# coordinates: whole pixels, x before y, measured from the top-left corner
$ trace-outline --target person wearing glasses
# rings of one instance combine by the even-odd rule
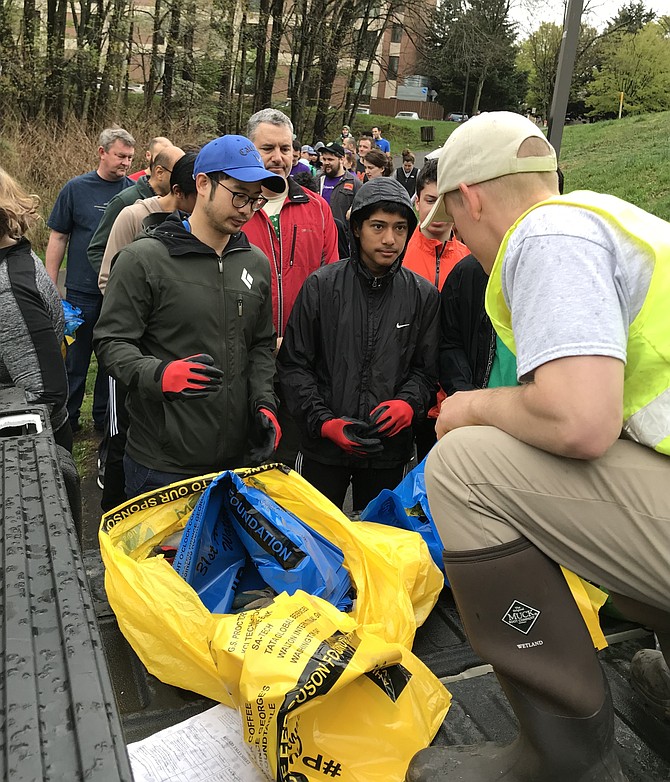
[[[267,202],[260,185],[275,193],[285,188],[285,179],[265,169],[259,153],[247,137],[229,135],[211,141],[198,153],[193,170],[197,197],[190,218],[176,212],[118,254],[107,284],[102,310],[93,338],[100,365],[128,389],[129,426],[124,461],[127,498],[185,478],[258,463],[270,458],[281,437],[273,384],[276,337],[273,323],[270,266],[267,257],[250,243],[240,228]]]

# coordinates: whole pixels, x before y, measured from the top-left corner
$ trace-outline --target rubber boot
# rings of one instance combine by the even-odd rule
[[[663,650],[668,647],[661,642],[661,650],[645,649],[637,652],[632,659],[630,669],[630,678],[632,687],[642,700],[647,708],[657,717],[666,722],[670,722],[670,669],[668,665],[669,656]]]
[[[569,782],[626,782],[615,751],[612,700],[590,636],[559,567],[525,539],[484,550],[444,553],[445,567],[469,641],[479,656],[492,665],[520,725],[519,737],[511,745],[488,744],[466,747],[431,747],[416,754],[406,774],[407,782]]]

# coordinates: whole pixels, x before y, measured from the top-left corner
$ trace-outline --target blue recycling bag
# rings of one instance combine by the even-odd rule
[[[394,490],[383,489],[378,496],[369,503],[361,514],[361,520],[376,522],[394,527],[419,533],[426,543],[435,564],[445,573],[442,556],[443,546],[428,505],[424,473],[425,459],[408,474]]]
[[[215,478],[199,499],[185,528],[180,546],[174,560],[174,568],[198,593],[207,608],[215,613],[228,613],[241,579],[246,589],[268,585],[277,593],[286,592],[291,595],[299,589],[328,601],[342,611],[349,611],[352,606],[352,584],[340,549],[276,502],[260,489],[246,484],[237,473],[226,471]],[[249,571],[258,573],[252,580],[259,582],[250,585]]]
[[[205,491],[194,508],[184,530],[179,548],[174,558],[173,567],[198,593],[204,605],[213,613],[229,613],[247,558],[247,553],[231,524],[224,506],[225,494],[221,491],[210,493],[219,476]]]
[[[84,323],[81,309],[71,304],[66,300],[61,300],[63,308],[65,320],[65,336],[73,336],[77,328]]]

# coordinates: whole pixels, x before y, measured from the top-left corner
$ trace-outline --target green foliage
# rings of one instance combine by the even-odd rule
[[[526,88],[526,76],[516,65],[517,48],[514,26],[509,17],[510,0],[455,0],[440,6],[435,12],[421,55],[420,71],[430,77],[433,87],[437,90],[440,103],[449,111],[460,111],[465,100],[466,111],[472,114],[480,107],[490,110],[519,108],[525,96]]]
[[[527,105],[535,108],[537,114],[543,117],[548,116],[552,98],[563,31],[562,27],[550,22],[545,22],[525,40],[521,43],[518,61],[518,66],[528,73],[528,92],[526,98]]]
[[[624,92],[624,110],[628,115],[670,108],[670,40],[661,25],[652,22],[635,33],[621,32],[610,36],[603,45],[603,61],[588,89],[588,101],[592,115],[605,116],[617,116],[620,92]]]

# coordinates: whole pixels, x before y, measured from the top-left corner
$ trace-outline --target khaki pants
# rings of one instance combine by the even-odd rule
[[[426,465],[426,484],[431,511],[446,551],[486,549],[524,536],[553,560],[604,587],[666,611],[670,609],[670,458],[631,441],[618,440],[603,457],[589,462],[552,455],[528,445],[493,427],[467,427],[447,433],[432,450]]]

